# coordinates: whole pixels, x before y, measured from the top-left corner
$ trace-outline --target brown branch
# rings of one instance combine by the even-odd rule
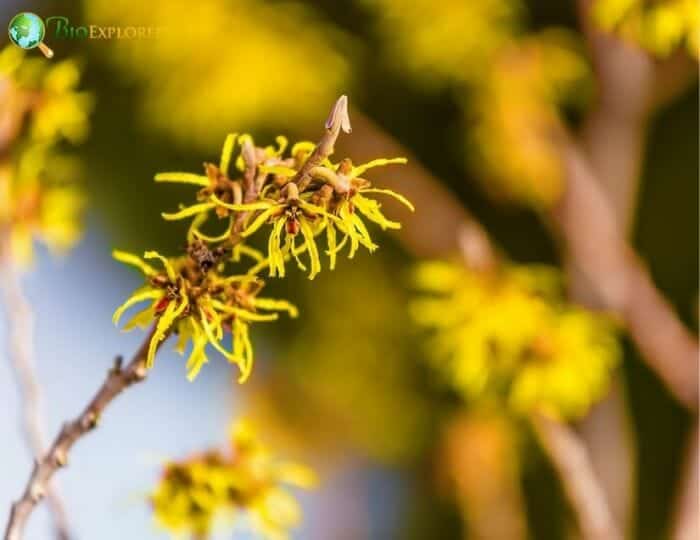
[[[66,422],[44,457],[36,461],[31,475],[21,498],[13,504],[11,510],[4,538],[6,540],[21,540],[26,521],[37,504],[46,495],[50,480],[56,471],[67,464],[69,451],[77,441],[96,427],[104,411],[114,398],[127,388],[145,379],[147,374],[146,361],[149,344],[156,328],[153,328],[127,366],[122,368],[122,357],[117,358],[105,381],[81,414],[73,420]]]
[[[566,171],[566,184],[563,197],[550,215],[565,243],[565,249],[573,267],[594,293],[594,302],[599,307],[619,314],[645,360],[683,404],[692,410],[697,409],[698,387],[698,341],[680,321],[670,305],[659,292],[639,259],[625,240],[608,200],[581,150],[570,141],[564,145],[563,158]]]
[[[1,231],[0,236],[0,268],[2,272],[0,291],[5,308],[9,331],[9,357],[13,367],[21,399],[20,408],[22,412],[22,425],[25,441],[34,459],[40,458],[46,447],[44,428],[46,424],[42,409],[42,393],[34,363],[34,353],[33,316],[30,304],[23,292],[18,274],[10,252],[10,239],[8,231]],[[64,503],[55,485],[48,485],[47,490],[47,497],[54,524],[56,536],[59,540],[66,540],[70,539],[69,528]]]
[[[573,430],[566,425],[553,420],[543,415],[534,415],[531,420],[536,433],[541,444],[557,471],[566,495],[576,513],[582,536],[586,540],[622,540],[622,536],[617,527],[607,505],[605,494],[600,487],[585,447]]]
[[[700,536],[700,503],[698,493],[698,482],[700,471],[698,462],[700,458],[699,434],[697,424],[690,434],[687,453],[682,473],[681,482],[675,515],[672,536],[673,540],[697,540]]]
[[[408,158],[408,163],[399,167],[376,168],[373,172],[373,178],[378,185],[399,191],[410,200],[419,201],[415,216],[410,219],[400,219],[410,215],[404,206],[390,199],[382,203],[392,215],[398,216],[403,225],[401,230],[397,231],[399,240],[407,250],[417,257],[440,257],[453,255],[457,253],[468,253],[470,264],[488,266],[494,264],[497,257],[497,250],[491,243],[485,230],[467,211],[443,183],[429,172],[406,148],[359,111],[354,111],[353,116],[354,136],[343,139],[337,144],[344,154],[353,156],[353,160],[360,162],[368,161],[379,156],[400,156]]]

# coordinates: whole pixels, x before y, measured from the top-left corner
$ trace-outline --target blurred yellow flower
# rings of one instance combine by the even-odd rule
[[[451,80],[471,80],[480,78],[482,72],[488,65],[492,54],[512,39],[520,24],[521,3],[517,0],[445,0],[441,2],[422,0],[407,2],[400,0],[362,0],[377,13],[379,31],[383,34],[393,63],[409,70],[419,82],[425,85],[441,85]]]
[[[166,258],[156,252],[146,252],[143,258],[116,249],[113,253],[114,259],[142,270],[148,282],[135,291],[114,313],[113,320],[116,325],[127,310],[137,304],[148,302],[147,306],[133,316],[123,329],[144,328],[155,322],[145,365],[152,368],[159,343],[172,332],[178,333],[177,350],[183,355],[190,340],[192,345],[186,366],[188,379],[193,380],[207,360],[206,348],[209,343],[230,362],[239,366],[241,373],[239,381],[244,382],[251,374],[254,359],[252,343],[249,337],[249,323],[259,321],[272,321],[278,319],[277,311],[286,311],[292,318],[297,316],[297,309],[286,301],[257,297],[264,285],[254,277],[233,275],[225,277],[219,272],[223,267],[223,252],[211,251],[199,241],[189,245],[187,257]],[[229,351],[221,344],[226,334],[232,335],[233,348]],[[143,259],[158,259],[164,270],[158,270]]]
[[[414,301],[411,310],[416,322],[435,331],[429,346],[430,358],[451,384],[469,399],[494,398],[504,399],[516,412],[526,413],[536,410],[561,418],[576,418],[585,414],[590,406],[605,395],[612,371],[618,363],[621,354],[612,322],[608,318],[565,303],[562,297],[557,274],[552,268],[534,266],[509,266],[493,273],[478,273],[448,262],[433,262],[420,265],[416,272],[416,283],[424,295]]]
[[[562,189],[563,173],[559,147],[565,128],[559,107],[576,97],[585,86],[588,74],[588,67],[571,36],[559,30],[551,30],[509,44],[501,50],[482,74],[482,79],[467,105],[475,123],[468,136],[476,152],[472,157],[477,176],[487,190],[496,196],[512,199],[538,207],[550,205],[558,199]]]
[[[593,18],[604,30],[617,32],[624,38],[637,43],[657,56],[665,57],[684,45],[689,53],[697,59],[700,55],[700,4],[695,0],[663,0],[659,1],[641,0],[596,0],[593,6]]]
[[[288,538],[289,531],[301,521],[301,511],[298,503],[285,486],[308,488],[315,486],[317,481],[314,473],[306,467],[292,462],[281,461],[273,457],[259,441],[249,425],[239,424],[232,429],[231,452],[214,450],[177,462],[166,463],[161,479],[150,497],[156,522],[175,535],[187,534],[201,539],[208,538],[212,531],[215,519],[221,515],[232,515],[234,521],[243,513],[249,517],[254,531],[264,538],[272,540],[282,540]]]
[[[80,75],[77,65],[69,60],[53,64],[41,58],[27,58],[21,49],[10,45],[0,52],[0,147],[5,158],[0,165],[0,229],[8,230],[11,240],[12,257],[21,265],[31,261],[35,239],[46,244],[51,251],[61,253],[72,247],[81,237],[80,220],[85,200],[75,182],[77,168],[72,160],[57,150],[56,145],[65,139],[76,144],[84,137],[88,128],[88,117],[93,99],[87,94],[76,90]]]
[[[131,25],[138,21],[158,27],[160,31],[153,39],[121,41],[105,49],[110,59],[144,91],[143,120],[185,143],[205,148],[215,143],[228,126],[254,127],[269,126],[298,129],[312,121],[349,81],[349,68],[338,47],[343,38],[301,4],[288,2],[271,4],[260,0],[215,1],[157,0],[146,2],[135,0],[90,0],[85,3],[86,17],[107,24]]]

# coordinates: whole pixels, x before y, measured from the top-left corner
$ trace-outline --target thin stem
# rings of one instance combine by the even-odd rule
[[[96,427],[104,411],[114,398],[127,388],[144,380],[147,376],[146,359],[149,346],[155,327],[149,333],[127,366],[122,368],[122,358],[118,357],[103,383],[81,414],[71,421],[65,423],[46,454],[36,462],[23,494],[12,506],[4,538],[6,540],[21,540],[26,522],[35,507],[47,493],[50,480],[56,471],[67,464],[69,451],[77,441]],[[158,346],[163,343],[163,339]]]
[[[541,414],[536,414],[530,419],[542,446],[558,473],[565,493],[577,515],[583,540],[623,540],[619,531],[607,504],[605,495],[597,479],[585,447],[580,439],[570,427]]]
[[[34,363],[34,324],[31,306],[22,289],[21,282],[11,255],[9,231],[3,230],[0,234],[0,268],[2,275],[0,282],[0,293],[5,310],[9,333],[8,355],[13,368],[20,397],[21,421],[25,442],[34,459],[39,459],[46,448],[45,430],[46,422],[42,409],[42,392]],[[49,485],[47,489],[47,498],[54,523],[56,539],[66,540],[70,538],[68,522],[64,503],[56,485]]]
[[[698,478],[700,471],[699,465],[700,453],[698,425],[697,424],[691,432],[686,456],[680,480],[679,492],[672,533],[672,540],[697,540],[700,536],[700,505],[698,493]]]

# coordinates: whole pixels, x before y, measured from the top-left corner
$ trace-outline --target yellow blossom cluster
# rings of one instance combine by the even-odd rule
[[[700,4],[695,0],[597,0],[593,6],[593,18],[600,27],[608,31],[615,31],[625,39],[637,43],[659,57],[665,57],[684,45],[689,54],[696,58],[700,57]]]
[[[163,216],[166,220],[192,219],[187,235],[188,249],[185,257],[166,258],[156,252],[146,252],[143,258],[119,251],[113,253],[116,259],[139,268],[146,277],[146,285],[136,290],[114,314],[115,324],[129,307],[148,301],[147,306],[126,325],[127,329],[155,324],[146,363],[152,366],[159,343],[173,332],[179,335],[178,349],[183,352],[190,341],[192,346],[187,365],[189,379],[193,379],[207,359],[205,350],[208,343],[241,369],[241,383],[249,377],[253,362],[253,351],[248,328],[251,322],[276,320],[278,310],[297,316],[297,309],[286,301],[257,297],[265,283],[259,275],[266,268],[270,277],[285,277],[287,261],[292,260],[313,279],[323,267],[317,237],[325,237],[330,270],[334,268],[338,254],[346,250],[350,259],[361,246],[373,252],[377,248],[365,221],[375,223],[383,229],[398,229],[400,224],[385,218],[378,201],[372,197],[377,194],[392,196],[413,209],[411,203],[395,192],[374,187],[363,175],[373,167],[406,162],[403,158],[379,159],[355,167],[348,157],[334,164],[330,159],[334,143],[341,130],[350,131],[346,97],[342,96],[333,108],[321,140],[317,145],[307,142],[296,143],[286,154],[287,140],[278,136],[276,146],[256,147],[250,135],[230,135],[226,138],[218,164],[204,163],[204,173],[166,172],[155,175],[156,182],[184,183],[198,187],[195,203]],[[245,243],[262,228],[268,232],[267,251],[265,255]],[[225,225],[222,232],[210,236],[202,230],[211,217]],[[232,266],[240,264],[244,257],[252,259],[255,264],[244,272],[231,272]],[[159,259],[163,268],[158,270],[143,259]],[[230,334],[233,345],[227,350],[223,344]]]
[[[241,423],[232,429],[231,448],[229,452],[214,450],[179,461],[166,463],[161,477],[150,498],[157,523],[175,535],[186,535],[200,539],[208,538],[214,528],[217,518],[228,518],[231,523],[244,515],[249,518],[252,529],[262,537],[271,540],[282,540],[288,538],[288,532],[301,521],[301,512],[298,502],[285,486],[311,489],[316,483],[315,473],[306,467],[292,462],[278,460],[263,446],[249,426]]]
[[[477,1],[447,0],[440,2],[421,0],[406,2],[399,0],[385,0],[373,1],[365,0],[365,4],[376,12],[378,30],[386,37],[386,45],[394,64],[405,68],[422,84],[439,84],[443,79],[474,80],[480,78],[482,70],[488,66],[492,54],[510,41],[520,25],[521,3],[517,0],[485,0]],[[430,24],[425,24],[428,13]]]
[[[80,217],[84,203],[82,194],[75,182],[76,170],[75,163],[57,149],[62,140],[79,143],[87,133],[89,112],[92,106],[92,98],[87,94],[77,90],[80,74],[77,64],[69,60],[57,63],[50,63],[43,59],[26,57],[25,51],[10,45],[0,52],[0,152],[3,156],[0,166],[0,228],[9,230],[12,257],[20,264],[27,264],[32,258],[34,240],[39,240],[55,252],[63,252],[71,247],[79,240],[81,232]]]
[[[589,71],[587,65],[570,35],[561,31],[550,30],[534,36],[530,36],[503,48],[483,72],[479,88],[469,105],[471,115],[478,120],[468,135],[474,149],[473,161],[474,169],[485,172],[477,176],[486,189],[494,195],[516,200],[537,207],[549,206],[557,200],[562,190],[563,167],[558,146],[565,135],[565,126],[559,109],[585,84]]]
[[[574,36],[559,28],[549,28],[537,33],[524,33],[524,5],[517,0],[451,1],[436,3],[425,0],[409,3],[393,0],[365,3],[376,8],[378,26],[392,55],[394,65],[404,68],[422,83],[454,89],[458,93],[467,128],[468,159],[476,177],[492,196],[537,207],[550,206],[561,193],[563,176],[559,145],[565,124],[562,114],[562,106],[574,103],[586,94],[589,70]],[[430,24],[425,24],[425,17],[429,12]]]
[[[413,316],[419,324],[433,331],[429,351],[430,359],[456,389],[468,399],[483,398],[501,400],[517,413],[542,412],[555,417],[568,419],[582,417],[594,403],[605,396],[613,369],[619,362],[621,353],[612,321],[608,318],[566,303],[563,299],[557,272],[549,267],[510,265],[491,272],[476,272],[448,262],[431,262],[420,265],[416,272],[416,285],[423,294],[411,306]]]

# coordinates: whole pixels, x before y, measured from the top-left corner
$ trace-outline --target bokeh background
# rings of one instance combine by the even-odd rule
[[[354,133],[387,133],[433,174],[454,199],[471,211],[513,261],[561,264],[558,248],[539,216],[538,204],[553,189],[547,177],[514,201],[498,194],[502,182],[487,160],[509,160],[510,148],[482,123],[485,95],[474,82],[490,73],[489,51],[513,35],[536,34],[554,27],[572,32],[563,39],[581,63],[549,59],[539,68],[577,86],[559,101],[565,121],[575,127],[593,92],[573,3],[533,0],[520,4],[505,2],[308,1],[294,3],[256,0],[191,2],[162,0],[22,2],[2,1],[0,19],[7,22],[19,9],[69,17],[72,24],[158,26],[162,32],[156,40],[51,40],[57,58],[76,57],[84,69],[82,86],[96,97],[89,138],[75,150],[89,204],[84,240],[67,256],[57,259],[40,250],[25,283],[36,317],[36,353],[51,433],[81,408],[117,354],[129,354],[141,342],[138,333],[123,334],[111,324],[111,312],[139,282],[138,276],[111,260],[110,249],[180,251],[185,225],[165,224],[158,215],[186,198],[186,188],[155,186],[152,174],[164,170],[198,170],[203,160],[215,161],[225,133],[249,131],[262,143],[283,132],[292,139],[317,139],[331,103],[343,92],[350,97],[350,117],[364,127]],[[58,476],[78,538],[167,538],[154,524],[144,496],[155,482],[162,460],[225,444],[229,422],[243,416],[253,418],[261,434],[277,451],[314,465],[322,476],[321,488],[301,495],[306,518],[293,537],[315,539],[466,538],[463,510],[445,477],[447,428],[467,412],[424,363],[420,337],[406,310],[411,292],[408,271],[416,258],[438,255],[449,234],[420,221],[420,200],[414,200],[419,210],[406,230],[427,229],[433,237],[419,246],[387,234],[375,256],[362,253],[309,283],[299,271],[270,286],[273,292],[299,303],[302,319],[254,330],[259,359],[252,381],[242,388],[225,361],[212,361],[193,384],[186,381],[182,359],[165,347],[149,380],[110,407],[99,430],[76,446],[68,469]],[[651,118],[632,239],[658,285],[687,325],[697,325],[698,263],[698,90],[695,83]],[[632,492],[632,538],[655,540],[666,536],[689,418],[627,342],[621,372],[637,476]],[[516,431],[470,417],[466,430],[494,459],[493,470],[471,481],[489,483],[489,474],[513,476],[524,497],[495,519],[526,519],[531,539],[573,538],[572,518],[552,469],[526,426]],[[31,464],[18,433],[19,404],[8,365],[0,362],[0,508],[8,508],[24,483]],[[43,507],[30,522],[27,539],[45,539],[49,519]],[[500,13],[490,25],[483,24],[488,8]],[[525,91],[528,82],[516,79],[510,91]],[[6,348],[4,325],[0,327],[0,351]],[[250,538],[242,526],[236,538]]]

